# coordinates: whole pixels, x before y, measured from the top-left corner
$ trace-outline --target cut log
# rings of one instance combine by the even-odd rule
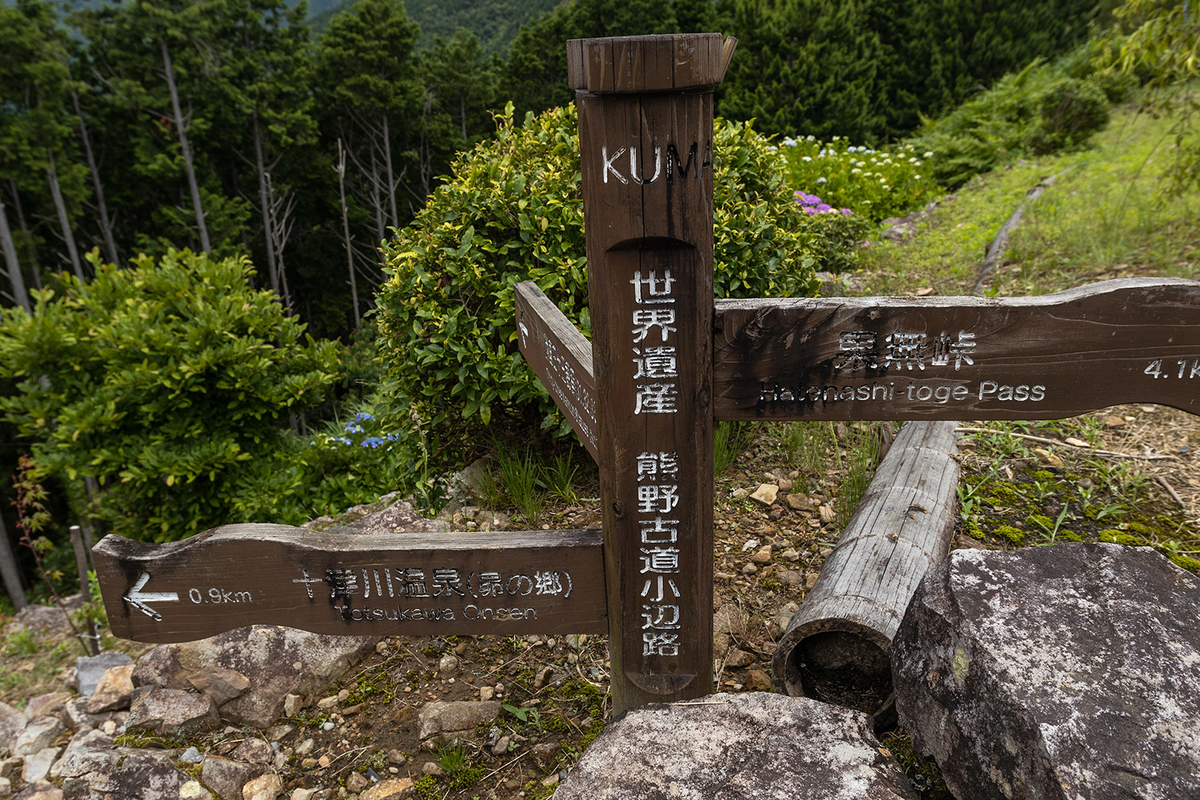
[[[774,654],[773,671],[776,690],[794,696],[806,696],[876,714],[891,703],[890,644],[922,576],[948,553],[954,529],[959,466],[953,455],[957,452],[954,422],[910,422],[901,429],[809,595],[791,620]]]

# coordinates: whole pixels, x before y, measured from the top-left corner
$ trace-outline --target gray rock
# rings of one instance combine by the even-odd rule
[[[444,739],[464,736],[469,732],[473,732],[478,725],[492,722],[499,714],[502,706],[499,701],[435,701],[424,704],[418,715],[419,729],[419,738],[423,740],[436,735]]]
[[[7,800],[12,797],[12,784],[10,779],[6,777],[0,777],[0,799]]]
[[[56,717],[41,717],[30,722],[11,744],[12,754],[20,756],[27,756],[50,746],[53,742],[65,729],[60,719]]]
[[[872,732],[871,718],[865,714],[804,698],[762,693],[714,695],[694,704],[651,705],[633,711],[607,727],[586,752],[555,793],[556,800],[673,798],[691,800],[912,800],[917,798],[896,761],[884,755]]]
[[[138,696],[133,703],[125,725],[128,730],[144,730],[172,737],[181,737],[216,730],[220,722],[216,709],[210,698],[203,694],[160,687],[153,687]]]
[[[951,793],[963,798],[1200,798],[1200,580],[1150,549],[1074,543],[1008,552],[959,549],[926,576],[909,607],[891,648],[899,718],[919,749],[936,757]]]
[[[418,532],[433,533],[447,532],[450,526],[444,521],[427,519],[414,510],[410,504],[404,501],[399,501],[384,510],[371,514],[349,524],[328,529],[332,532],[373,534],[378,533]]]
[[[31,720],[42,716],[59,715],[63,707],[72,697],[71,693],[62,691],[40,695],[29,700],[25,710],[26,716]]]
[[[43,781],[25,786],[15,797],[14,800],[63,800],[64,794],[63,790],[53,784]]]
[[[379,637],[323,636],[285,627],[257,625],[231,631],[205,640],[159,646],[141,658],[133,675],[134,686],[160,686],[175,689],[199,688],[207,683],[206,673],[215,667],[255,678],[247,691],[219,706],[220,715],[227,723],[266,729],[278,718],[288,693],[302,696],[320,692],[376,646]]]
[[[14,739],[25,727],[28,721],[25,713],[0,701],[0,754],[9,750]]]
[[[134,668],[133,663],[108,668],[100,679],[86,705],[85,711],[90,714],[96,714],[128,708],[134,689],[131,678]]]
[[[414,782],[409,778],[394,778],[380,781],[367,789],[359,796],[359,800],[403,800],[415,796],[415,789]]]
[[[86,728],[96,728],[112,714],[87,714],[86,707],[91,698],[85,697],[76,697],[64,704],[60,714],[60,718],[68,729],[75,731]]]
[[[27,783],[34,783],[44,780],[49,774],[52,766],[58,758],[63,748],[53,747],[46,747],[26,757],[22,775],[22,779]]]
[[[248,782],[242,789],[242,800],[275,800],[283,791],[282,779],[276,774],[270,773],[258,777]]]
[[[121,749],[122,757],[106,768],[92,771],[81,777],[64,780],[63,789],[68,800],[212,800],[212,795],[198,781],[175,767],[170,761],[168,753]]]
[[[90,698],[101,678],[107,670],[113,667],[134,663],[131,657],[122,653],[103,653],[97,656],[83,656],[76,659],[76,668],[75,683],[78,694]]]
[[[217,793],[221,800],[243,800],[242,788],[250,781],[264,774],[265,770],[262,766],[252,765],[226,758],[210,756],[204,759],[201,771],[201,779],[203,783]]]
[[[50,771],[50,778],[77,778],[95,770],[109,769],[120,757],[113,747],[112,739],[98,730],[90,729],[82,729],[73,736],[59,761],[54,764]]]
[[[189,676],[189,682],[193,688],[209,696],[218,707],[223,705],[243,695],[251,687],[251,681],[247,676],[235,670],[222,668],[217,666],[210,666],[202,671]]]
[[[69,636],[73,633],[67,611],[56,605],[49,605],[29,604],[16,613],[14,620],[18,630],[24,629],[41,632],[57,636]],[[68,610],[74,610],[79,607],[78,595],[65,599]]]
[[[274,760],[274,751],[269,743],[257,738],[247,738],[230,753],[230,757],[237,760],[253,764],[267,765]]]
[[[192,746],[187,748],[181,756],[179,760],[185,763],[196,764],[201,764],[204,760],[204,755],[194,746]]]

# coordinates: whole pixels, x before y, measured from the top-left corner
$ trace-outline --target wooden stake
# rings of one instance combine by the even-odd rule
[[[695,698],[711,692],[713,438],[711,396],[713,277],[712,191],[713,89],[723,72],[722,41],[718,33],[575,40],[568,43],[569,81],[577,96],[598,420],[598,440],[614,715],[644,704]]]

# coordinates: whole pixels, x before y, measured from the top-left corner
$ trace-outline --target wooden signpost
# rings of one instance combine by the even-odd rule
[[[1120,403],[1149,402],[1200,412],[1200,283],[1170,279],[1112,281],[1039,298],[820,298],[713,301],[712,95],[732,54],[733,42],[713,33],[572,41],[568,45],[570,84],[577,92],[592,334],[590,343],[532,282],[515,288],[519,348],[600,466],[603,531],[367,535],[336,530],[319,533],[278,525],[231,525],[170,545],[144,545],[109,535],[94,548],[94,559],[114,635],[150,642],[184,641],[255,623],[278,623],[321,633],[434,635],[609,632],[614,712],[644,704],[703,696],[712,690],[713,420],[1023,419],[1064,417]]]

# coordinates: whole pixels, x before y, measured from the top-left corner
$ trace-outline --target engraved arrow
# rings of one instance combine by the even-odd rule
[[[179,601],[179,596],[177,592],[142,592],[143,587],[147,584],[151,577],[148,572],[144,572],[133,585],[124,597],[127,602],[156,621],[163,621],[160,613],[145,603],[151,602],[164,602]]]

